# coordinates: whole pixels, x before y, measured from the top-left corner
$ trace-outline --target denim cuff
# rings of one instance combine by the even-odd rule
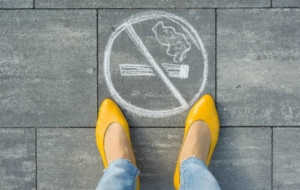
[[[140,172],[138,168],[132,164],[129,160],[121,158],[118,159],[110,163],[107,169],[104,170],[104,172],[105,172],[110,169],[119,168],[121,168],[128,172],[128,174],[133,176],[135,177],[140,174]]]
[[[207,167],[205,162],[202,160],[194,156],[190,157],[186,159],[181,162],[180,167],[181,168],[185,167],[186,165],[193,164],[201,165]]]

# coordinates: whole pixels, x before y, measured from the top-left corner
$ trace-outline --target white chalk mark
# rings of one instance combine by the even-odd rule
[[[155,34],[155,36],[157,40],[161,45],[166,46],[167,46],[167,54],[170,56],[174,57],[174,62],[178,63],[183,61],[186,57],[186,53],[191,49],[191,45],[190,44],[187,40],[184,34],[176,32],[175,28],[174,28],[170,26],[165,26],[163,22],[161,21],[160,21],[156,23],[152,29],[152,30]]]
[[[183,18],[166,12],[160,11],[144,11],[131,16],[123,21],[110,36],[107,43],[104,53],[103,68],[105,80],[109,91],[113,99],[119,103],[119,105],[131,112],[140,116],[154,118],[162,118],[172,116],[180,113],[187,109],[186,107],[178,107],[170,109],[159,110],[155,110],[145,109],[134,105],[123,99],[120,95],[116,90],[112,82],[110,68],[110,58],[113,44],[117,37],[124,31],[126,26],[135,24],[150,20],[155,20],[163,18],[167,19],[177,24],[186,32],[193,43],[202,54],[203,63],[199,62],[199,63],[204,65],[202,76],[199,80],[201,84],[198,92],[197,92],[189,103],[189,106],[191,106],[198,100],[200,96],[203,92],[206,85],[208,73],[208,56],[204,45],[199,35],[192,25]]]
[[[192,33],[194,32],[192,28],[190,33],[189,29],[186,28],[183,24],[179,22],[180,21],[173,18],[166,18],[173,22],[179,25],[183,30],[184,31],[188,34],[189,38],[193,41],[194,45],[196,45],[199,50],[202,50],[202,48],[201,44],[197,43],[198,41],[198,39],[195,39],[193,35],[192,36],[191,31]],[[205,52],[204,52],[202,53],[207,53]]]
[[[188,78],[189,69],[189,65],[183,65],[185,64],[180,65],[176,64],[162,63],[162,65],[167,72],[168,72],[168,76],[170,77],[184,79]]]
[[[120,64],[119,66],[120,70],[120,74],[123,76],[154,76],[156,75],[153,70],[151,66],[143,64]]]
[[[177,100],[178,100],[180,104],[184,107],[188,107],[188,104],[182,96],[178,90],[171,82],[168,77],[167,77],[163,71],[156,62],[140,38],[136,33],[133,27],[129,24],[126,27],[126,31],[130,37],[139,49],[141,52],[149,62],[150,64],[153,68],[158,74]]]

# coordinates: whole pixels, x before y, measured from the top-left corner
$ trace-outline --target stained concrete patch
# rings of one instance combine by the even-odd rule
[[[224,0],[220,1],[216,0],[187,0],[183,1],[179,0],[156,0],[152,1],[142,0],[126,0],[122,1],[114,0],[107,1],[103,0],[89,0],[83,1],[61,0],[50,0],[52,1],[44,0],[36,0],[36,7],[41,8],[206,8],[229,7],[270,7],[270,0]]]
[[[37,181],[39,189],[63,189],[68,190],[91,189],[95,189],[103,173],[103,168],[102,164],[95,141],[95,129],[57,129],[51,128],[53,129],[38,129],[37,138],[37,153],[38,157],[37,162]]]
[[[70,127],[83,126],[94,126],[97,112],[97,95],[96,70],[97,66],[96,55],[96,10],[35,10],[7,11],[0,11],[0,12],[0,23],[1,27],[0,34],[1,38],[0,45],[0,108],[0,127],[14,127],[37,126],[41,127],[50,126],[66,126]]]
[[[0,8],[33,8],[33,0],[0,0]]]
[[[274,156],[273,167],[273,186],[274,190],[280,190],[285,189],[294,190],[299,189],[300,185],[299,177],[300,173],[299,159],[300,155],[299,150],[300,128],[274,128],[273,143],[274,148],[273,152]]]
[[[99,104],[105,98],[109,97],[115,100],[121,107],[131,126],[183,126],[187,114],[191,105],[206,92],[214,96],[215,89],[215,10],[174,10],[143,12],[139,10],[99,10],[98,14],[99,24],[99,82]],[[165,30],[174,34],[175,38],[180,42],[181,46],[175,47],[172,41],[168,40],[168,36],[162,32]],[[203,49],[197,38],[197,34],[202,43]],[[129,26],[123,23],[133,22]],[[161,73],[153,65],[153,61],[158,69]],[[169,83],[173,85],[173,90],[170,86]],[[128,21],[123,20],[130,17]],[[186,21],[191,24],[185,24]],[[207,77],[204,76],[206,71]],[[165,75],[164,79],[161,75]]]
[[[35,151],[35,129],[0,129],[0,184],[1,190],[23,190],[28,189],[32,190],[36,189],[36,179],[35,172],[36,174]]]
[[[272,3],[273,7],[300,7],[300,1],[298,0],[272,0]]]
[[[271,190],[271,184],[271,128],[222,128],[220,133],[219,140],[213,156],[211,164],[209,168],[218,181],[222,189],[232,189],[255,190],[260,189]]]
[[[218,45],[217,66],[217,96],[218,108],[222,126],[296,126],[300,124],[300,88],[299,84],[300,78],[300,57],[299,50],[300,10],[292,9],[285,9],[259,10],[217,10],[218,26],[217,41]]]

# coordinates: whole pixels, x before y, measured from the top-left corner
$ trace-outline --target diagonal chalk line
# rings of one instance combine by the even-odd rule
[[[154,69],[158,74],[162,80],[166,85],[172,93],[174,96],[184,108],[188,108],[188,104],[182,96],[177,88],[175,87],[156,62],[140,38],[135,31],[131,24],[127,24],[125,25],[126,31],[135,44],[139,49],[141,52],[149,62]]]

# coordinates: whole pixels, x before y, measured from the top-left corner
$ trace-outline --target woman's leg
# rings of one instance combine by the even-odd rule
[[[136,178],[139,173],[139,170],[129,161],[125,159],[120,158],[112,162],[109,166],[104,172],[104,174],[100,181],[96,190],[135,190],[136,188]]]

